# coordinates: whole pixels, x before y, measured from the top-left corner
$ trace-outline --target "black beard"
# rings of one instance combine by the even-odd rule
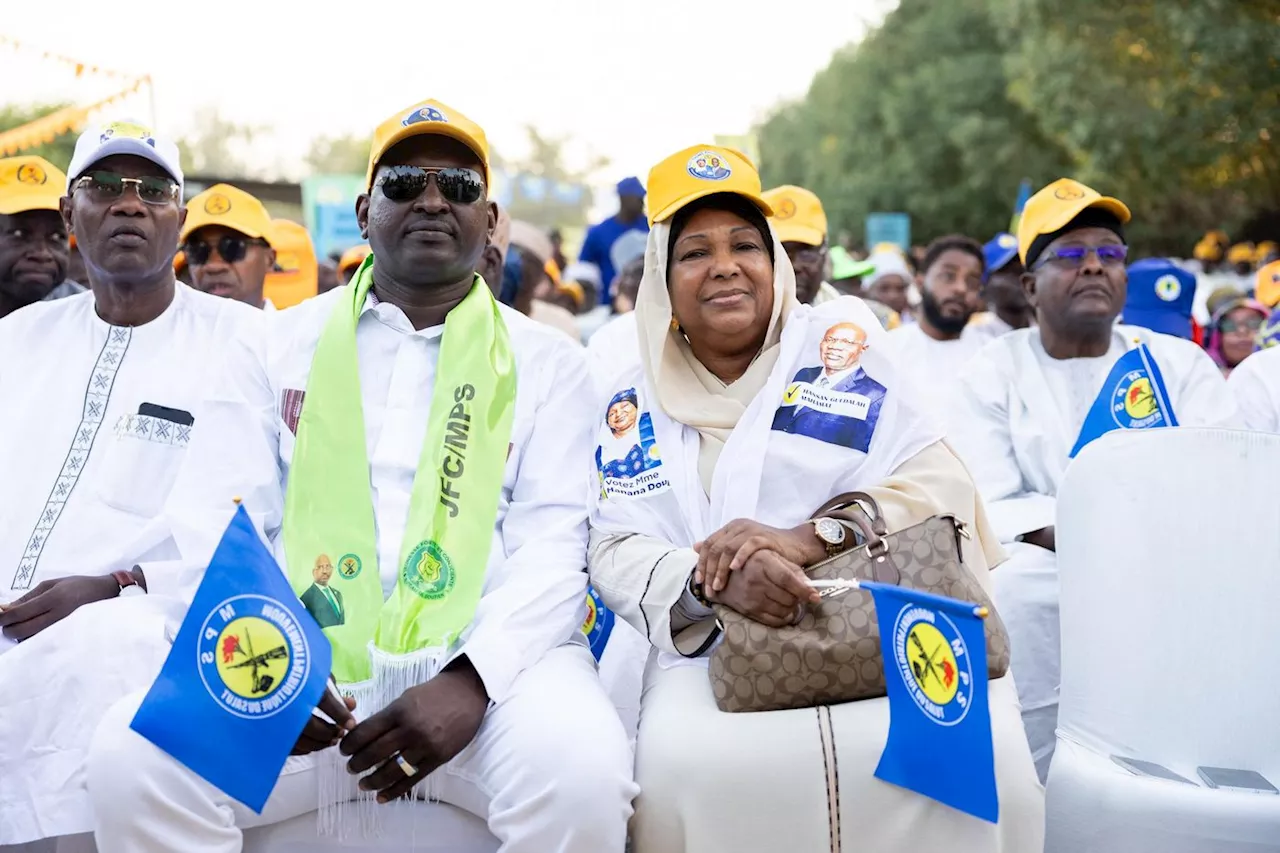
[[[969,321],[970,316],[967,312],[963,317],[955,319],[948,318],[942,315],[940,306],[931,293],[921,288],[921,306],[925,319],[935,328],[944,334],[957,336],[962,333]]]

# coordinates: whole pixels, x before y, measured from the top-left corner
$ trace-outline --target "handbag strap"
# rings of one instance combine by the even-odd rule
[[[836,518],[854,525],[862,534],[869,555],[873,557],[882,557],[888,550],[888,546],[883,540],[888,534],[880,509],[874,498],[864,492],[857,491],[843,493],[828,501],[814,513],[813,518],[826,517]]]

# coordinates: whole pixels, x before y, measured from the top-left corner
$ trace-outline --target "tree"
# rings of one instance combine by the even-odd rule
[[[255,138],[265,131],[265,127],[237,123],[224,118],[216,107],[203,107],[197,111],[193,132],[177,141],[180,152],[184,173],[227,179],[259,176],[262,170],[251,168],[243,157]]]
[[[367,168],[370,151],[370,144],[368,136],[358,136],[348,135],[336,137],[321,137],[312,141],[305,162],[313,174],[364,174]]]
[[[64,103],[11,106],[0,107],[0,132],[14,129],[71,105]],[[21,155],[32,155],[41,156],[64,171],[69,167],[78,134],[72,132],[61,134],[48,143],[18,152]]]
[[[848,229],[860,238],[866,214],[876,211],[906,211],[913,217],[913,239],[919,242],[956,230],[986,238],[1008,224],[1020,181],[1026,176],[1044,184],[1067,169],[1067,155],[1061,146],[1040,132],[1031,114],[1009,98],[1000,39],[983,0],[905,0],[862,43],[842,49],[815,78],[804,100],[783,107],[761,127],[761,156],[766,184],[795,183],[809,187],[822,197],[834,230]]]
[[[1275,37],[1280,20],[1280,0],[1197,0],[1193,2],[1129,2],[1092,5],[1085,16],[1071,0],[989,0],[1010,45],[1008,63],[1015,81],[1013,98],[1034,111],[1042,127],[1069,148],[1080,178],[1126,200],[1135,212],[1134,235],[1169,252],[1185,251],[1206,229],[1225,226],[1233,230],[1255,209],[1280,207],[1280,153],[1274,137],[1280,133],[1280,42]]]
[[[595,157],[582,169],[570,169],[564,162],[565,138],[543,136],[534,126],[525,126],[530,151],[525,157],[514,160],[502,159],[496,152],[491,155],[493,169],[503,171],[510,183],[510,193],[505,193],[508,211],[513,219],[522,219],[543,227],[579,226],[585,223],[591,200],[588,184],[592,176],[610,163],[607,158]]]

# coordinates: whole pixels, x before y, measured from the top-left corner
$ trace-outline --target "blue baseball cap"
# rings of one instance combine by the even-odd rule
[[[1151,258],[1136,262],[1128,267],[1128,285],[1126,302],[1122,314],[1122,321],[1126,324],[1147,328],[1153,331],[1188,339],[1192,338],[1192,310],[1196,287],[1196,277],[1165,258]]]
[[[617,192],[620,197],[638,197],[643,198],[646,194],[645,188],[643,184],[637,177],[629,176],[620,181],[617,185]]]
[[[1016,257],[1018,252],[1018,246],[1016,238],[1011,234],[1003,232],[998,234],[983,247],[985,262],[984,281],[993,273],[999,271]]]

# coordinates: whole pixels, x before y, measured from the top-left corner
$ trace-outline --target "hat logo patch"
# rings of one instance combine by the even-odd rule
[[[687,165],[687,171],[693,177],[710,181],[721,181],[731,177],[732,171],[722,154],[711,150],[703,150],[691,157]]]
[[[204,205],[205,212],[211,215],[223,215],[230,211],[232,205],[230,199],[221,193],[217,193],[210,196],[206,201]]]
[[[1007,234],[1003,234],[998,238],[997,243],[1001,248],[1006,249],[1016,248],[1017,243],[1016,239],[1013,235]]]
[[[774,218],[781,220],[790,219],[796,214],[797,210],[796,204],[792,199],[784,198],[779,203],[774,213]]]
[[[424,122],[435,122],[448,123],[448,119],[440,109],[430,106],[425,106],[409,114],[402,122],[402,126],[407,127],[414,124]]]
[[[1055,198],[1064,201],[1073,201],[1081,199],[1085,196],[1084,192],[1076,187],[1072,186],[1064,186],[1055,190],[1054,194]]]
[[[1155,284],[1155,292],[1158,298],[1167,302],[1173,302],[1181,295],[1182,287],[1181,283],[1177,277],[1171,274],[1160,277]]]
[[[122,138],[137,139],[146,143],[154,149],[156,144],[151,131],[139,125],[125,122],[117,122],[106,127],[100,136],[100,143],[104,144],[114,138]]]
[[[24,164],[18,168],[16,175],[16,180],[20,183],[42,185],[47,182],[47,175],[44,169],[36,164]]]

